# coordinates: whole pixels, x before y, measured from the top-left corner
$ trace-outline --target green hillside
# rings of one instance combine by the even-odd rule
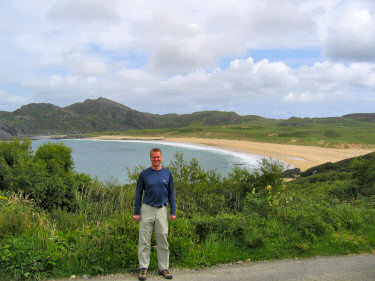
[[[137,130],[131,130],[123,133],[130,135],[138,135],[149,136],[153,135],[172,136],[178,137],[189,136],[209,138],[219,138],[249,140],[262,142],[279,143],[303,145],[310,145],[326,147],[345,147],[349,144],[356,144],[366,146],[371,146],[375,144],[375,122],[369,121],[361,121],[347,117],[325,118],[297,118],[295,117],[285,120],[268,119],[260,117],[247,121],[245,115],[240,123],[221,125],[217,125],[205,126],[201,124],[192,125],[179,128],[146,129],[141,131]]]
[[[292,117],[288,119],[271,119],[253,115],[241,116],[234,112],[214,111],[205,111],[188,114],[168,114],[162,115],[140,112],[118,103],[104,98],[99,98],[95,100],[87,100],[63,108],[50,104],[43,103],[26,105],[12,112],[0,112],[0,138],[4,139],[18,136],[22,137],[26,136],[30,137],[44,135],[68,135],[72,138],[76,135],[93,134],[120,134],[138,136],[189,136],[211,138],[237,139],[277,143],[283,143],[329,147],[344,147],[348,145],[355,145],[370,146],[375,145],[375,113],[355,113],[339,117],[317,118],[304,118]]]
[[[336,199],[342,201],[348,201],[362,197],[373,197],[375,201],[375,152],[352,158],[345,159],[334,163],[328,162],[308,169],[300,174],[300,177],[292,182],[289,185],[293,190],[307,194],[310,196],[314,194],[330,200]]]

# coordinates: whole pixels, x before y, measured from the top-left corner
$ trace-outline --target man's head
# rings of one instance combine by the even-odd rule
[[[150,158],[152,169],[156,170],[160,170],[161,168],[162,157],[162,153],[160,149],[158,148],[154,148],[150,150]]]

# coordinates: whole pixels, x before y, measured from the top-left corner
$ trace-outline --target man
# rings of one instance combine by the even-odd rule
[[[135,199],[135,207],[133,219],[140,222],[139,229],[139,244],[138,255],[140,267],[139,280],[146,280],[148,267],[150,262],[151,239],[154,228],[157,247],[157,253],[159,274],[168,279],[174,278],[169,272],[169,245],[167,240],[168,232],[168,222],[167,207],[170,203],[170,212],[169,219],[173,221],[176,217],[176,208],[173,179],[171,172],[167,169],[162,167],[162,154],[161,150],[157,148],[153,148],[150,152],[151,167],[141,172],[137,184]]]

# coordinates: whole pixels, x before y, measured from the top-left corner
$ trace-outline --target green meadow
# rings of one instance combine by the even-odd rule
[[[258,169],[253,172],[236,168],[227,176],[223,177],[212,171],[202,169],[197,160],[185,161],[182,154],[176,154],[175,159],[166,165],[174,175],[177,205],[177,219],[170,223],[169,239],[171,254],[171,267],[201,268],[223,263],[328,255],[343,255],[357,253],[373,253],[375,249],[375,153],[366,156],[337,163],[329,163],[306,170],[299,178],[285,183],[281,162],[263,160]],[[138,224],[132,220],[133,204],[136,180],[143,167],[128,171],[130,182],[125,184],[110,182],[103,183],[75,171],[70,149],[62,144],[44,144],[35,151],[31,151],[30,140],[0,141],[0,280],[43,280],[74,275],[98,275],[136,270],[138,265],[137,251],[138,235]],[[168,134],[172,135],[237,138],[287,143],[296,138],[302,144],[310,144],[323,141],[325,134],[327,142],[320,145],[328,146],[344,143],[374,144],[374,136],[365,134],[365,127],[358,126],[353,129],[359,136],[349,130],[349,124],[338,127],[318,123],[308,127],[298,126],[282,126],[276,123],[259,121],[259,124],[245,130],[246,125],[197,127],[200,131],[190,127],[177,130],[147,130],[144,134]],[[156,252],[153,246],[151,269],[157,269]]]
[[[192,137],[215,138],[257,141],[261,142],[306,145],[310,145],[324,147],[347,147],[352,144],[366,147],[375,145],[375,122],[371,120],[366,120],[355,118],[331,117],[333,118],[298,118],[296,117],[285,120],[269,119],[258,117],[251,120],[245,120],[239,123],[223,125],[204,125],[202,121],[196,122],[189,126],[177,128],[167,128],[136,130],[131,130],[124,132],[101,132],[87,135],[110,134],[120,134],[132,136],[154,136],[177,137]]]

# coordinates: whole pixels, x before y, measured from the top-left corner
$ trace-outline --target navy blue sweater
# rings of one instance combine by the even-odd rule
[[[153,170],[151,167],[143,171],[142,171],[138,179],[137,184],[135,199],[135,206],[134,215],[140,215],[141,202],[151,206],[158,207],[162,206],[169,202],[171,209],[170,214],[175,216],[176,210],[175,196],[174,189],[173,178],[171,173],[168,169],[164,168],[157,170]]]

